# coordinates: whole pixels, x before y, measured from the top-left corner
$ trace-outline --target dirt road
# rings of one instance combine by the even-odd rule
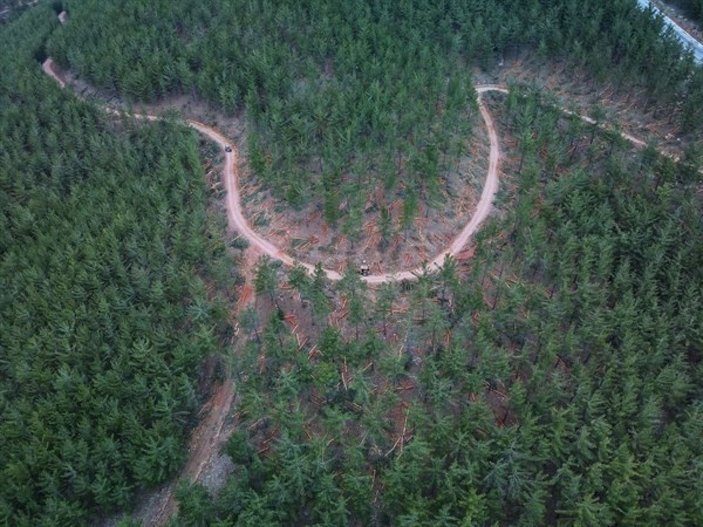
[[[501,151],[493,118],[482,100],[482,94],[491,92],[508,93],[507,87],[497,85],[478,85],[476,89],[478,96],[478,107],[488,131],[490,144],[489,165],[481,197],[472,216],[461,231],[447,248],[432,259],[427,265],[430,272],[435,271],[442,266],[447,256],[457,256],[491,212],[494,199],[499,187],[499,170]],[[223,176],[227,193],[227,209],[229,225],[247,239],[259,252],[283,263],[288,266],[301,265],[311,274],[314,270],[314,265],[296,260],[255,231],[244,216],[240,196],[238,176],[238,154],[233,145],[231,152],[225,152],[226,160]],[[360,277],[370,284],[381,284],[387,282],[416,279],[423,271],[422,266],[414,269],[392,273],[383,273]],[[221,146],[224,150],[226,145],[231,145],[230,141],[214,129],[196,121],[188,121],[189,125]],[[617,132],[625,139],[637,147],[646,147],[646,142],[627,133]],[[341,274],[335,270],[324,269],[327,278],[334,281],[341,279]],[[578,115],[584,122],[607,129],[604,125],[587,116]],[[136,116],[152,120],[159,118],[151,115],[142,116]],[[566,114],[573,114],[569,110],[563,109]]]
[[[178,482],[184,479],[196,481],[227,439],[225,424],[235,397],[233,380],[229,377],[215,389],[211,398],[203,409],[204,416],[190,438],[188,459],[179,476],[150,497],[137,514],[141,524],[161,526],[165,524],[175,511],[174,489]],[[244,216],[241,204],[238,176],[238,154],[231,141],[214,129],[200,122],[190,120],[187,124],[221,146],[225,154],[224,182],[226,190],[226,209],[230,228],[235,229],[250,242],[245,259],[251,264],[259,254],[265,254],[290,266],[301,264],[312,274],[315,266],[304,262],[298,262],[254,230]],[[500,147],[493,119],[481,96],[489,92],[507,93],[507,88],[497,85],[482,85],[476,87],[479,109],[488,131],[490,146],[489,165],[482,193],[473,215],[448,247],[428,263],[428,270],[435,271],[441,267],[448,256],[457,256],[491,212],[494,198],[499,186]],[[414,280],[424,269],[419,268],[395,273],[383,273],[362,277],[367,283],[374,284],[402,280]],[[42,65],[42,70],[63,88],[67,85],[57,71],[50,57]],[[238,312],[252,300],[252,295],[242,292],[236,311]],[[619,134],[637,147],[645,147],[645,142],[626,133]],[[334,270],[325,269],[325,273],[330,280],[339,280],[342,276]],[[579,115],[585,122],[605,128],[590,117]],[[135,117],[152,121],[160,119],[154,115],[135,115]],[[68,19],[65,11],[58,14],[59,21],[63,26]],[[247,265],[243,272],[250,275],[254,265]],[[106,108],[110,114],[119,114],[118,109]],[[232,145],[231,153],[226,151],[226,145]],[[251,291],[251,287],[245,284],[245,290]],[[246,281],[251,283],[251,275]],[[567,109],[562,111],[571,114]]]
[[[693,54],[695,61],[699,63],[703,63],[703,45],[693,36],[689,33],[664,12],[653,2],[649,0],[637,0],[640,7],[645,10],[650,9],[654,12],[654,14],[662,16],[663,19],[666,26],[672,29],[686,50],[690,50]]]
[[[307,262],[298,261],[255,231],[243,214],[238,177],[238,153],[232,142],[216,130],[198,121],[188,120],[187,124],[221,146],[225,156],[225,164],[223,176],[226,190],[226,207],[229,226],[240,233],[258,253],[267,255],[274,260],[278,260],[287,266],[301,265],[310,273],[314,272],[314,265]],[[491,92],[508,93],[507,87],[498,85],[478,85],[476,89],[478,96],[478,107],[488,131],[490,144],[489,165],[481,197],[472,216],[447,248],[426,264],[430,272],[438,270],[449,255],[454,257],[458,255],[491,212],[494,198],[499,186],[500,147],[493,118],[482,100],[482,95]],[[423,267],[391,273],[383,273],[360,277],[369,284],[380,284],[394,281],[415,280],[423,271]],[[48,57],[42,66],[44,72],[51,77],[63,88],[67,85],[56,71],[52,59]],[[627,133],[617,132],[625,139],[638,147],[646,146],[645,142]],[[327,278],[333,281],[340,280],[342,276],[339,272],[329,269],[324,269]],[[134,117],[151,121],[158,120],[158,116],[146,114],[135,114]],[[584,122],[606,128],[588,116],[578,115]],[[109,113],[118,114],[121,112],[111,108],[105,108]],[[227,145],[231,145],[231,152],[226,151]],[[568,110],[563,109],[566,114],[574,114]]]
[[[203,416],[198,425],[191,434],[188,446],[188,458],[179,475],[163,487],[146,495],[134,513],[134,517],[140,525],[158,527],[165,525],[177,510],[177,503],[174,495],[176,488],[181,481],[197,481],[206,467],[221,450],[225,445],[229,435],[226,429],[226,421],[235,398],[234,381],[230,378],[226,378],[223,382],[217,385],[207,403],[199,410]]]
[[[234,399],[234,387],[232,379],[226,379],[224,383],[216,388],[204,411],[205,415],[190,437],[188,461],[178,477],[146,499],[136,512],[136,516],[143,525],[163,526],[177,509],[174,494],[175,486],[182,480],[196,481],[205,468],[227,439],[224,431],[225,423]],[[191,120],[187,124],[223,148],[225,163],[223,175],[226,191],[226,209],[230,228],[235,229],[250,242],[250,247],[247,252],[251,255],[265,254],[289,266],[300,264],[312,273],[315,266],[304,262],[298,262],[255,231],[243,215],[238,177],[238,153],[230,141],[216,130],[200,122]],[[498,139],[492,117],[480,98],[481,94],[491,91],[507,92],[505,88],[498,86],[482,86],[477,89],[479,96],[479,109],[488,129],[491,149],[488,173],[482,194],[474,215],[447,249],[435,257],[428,267],[433,270],[442,265],[446,256],[458,254],[491,210],[493,199],[499,185],[498,172],[500,153]],[[392,274],[386,273],[364,277],[368,282],[376,284],[396,280],[412,280],[421,269]],[[42,70],[63,88],[68,85],[56,68],[52,59],[48,58],[42,65]],[[338,280],[342,277],[337,271],[325,269],[326,276],[332,280]],[[134,117],[152,121],[158,120],[159,116],[137,113]],[[106,107],[107,113],[119,115],[121,111]],[[226,151],[227,145],[232,145],[231,152]]]
[[[281,262],[288,266],[301,265],[310,273],[314,272],[314,265],[296,260],[255,231],[243,214],[238,177],[238,153],[232,142],[214,129],[198,121],[188,120],[188,125],[218,144],[223,150],[225,157],[225,164],[223,176],[226,190],[226,207],[230,229],[236,230],[261,253]],[[476,87],[479,97],[478,105],[489,133],[490,145],[489,167],[481,197],[472,217],[447,249],[435,257],[428,265],[429,270],[433,271],[441,267],[446,257],[457,255],[491,212],[493,200],[499,186],[499,171],[500,149],[494,122],[488,110],[481,100],[481,95],[491,91],[507,93],[507,88],[494,85],[485,85]],[[384,273],[366,276],[361,278],[371,284],[381,284],[385,282],[415,279],[422,271],[422,267],[393,273]],[[57,82],[61,87],[65,87],[66,83],[57,72],[52,59],[48,57],[42,66],[43,71]],[[329,269],[324,269],[327,278],[334,281],[340,280],[342,276],[339,272]],[[135,114],[134,117],[151,121],[158,120],[158,116],[146,114]],[[117,110],[110,108],[105,109],[112,114],[120,114]],[[225,152],[226,145],[232,145],[231,152]]]
[[[232,379],[226,379],[224,383],[218,386],[205,409],[205,415],[191,437],[188,460],[179,477],[150,497],[137,512],[137,516],[144,525],[164,525],[174,512],[176,505],[173,495],[176,484],[184,478],[195,482],[226,440],[225,423],[234,399],[234,387]],[[297,261],[254,230],[244,216],[241,201],[238,177],[238,153],[231,141],[216,130],[198,121],[188,120],[188,125],[218,144],[224,152],[225,162],[223,175],[226,192],[226,207],[229,226],[247,239],[250,244],[246,259],[250,264],[242,271],[251,274],[256,255],[265,254],[290,266],[301,264],[311,273],[315,270],[313,264]],[[508,89],[499,85],[481,85],[476,87],[479,109],[488,131],[490,149],[488,170],[480,199],[472,216],[461,231],[447,248],[436,256],[428,264],[429,271],[435,271],[442,266],[447,256],[457,256],[491,212],[494,198],[499,186],[499,169],[501,153],[494,121],[482,98],[483,94],[491,92],[507,93]],[[371,284],[414,279],[422,272],[421,268],[393,273],[382,273],[361,278]],[[42,70],[63,88],[67,86],[50,57],[42,65]],[[627,134],[620,135],[638,147],[645,145],[643,141]],[[325,269],[325,273],[330,280],[338,280],[342,277],[337,271]],[[134,117],[151,121],[159,120],[159,116],[147,114],[135,114]],[[585,122],[604,127],[588,117],[579,115]],[[120,115],[120,110],[105,107],[109,114]],[[238,309],[242,309],[252,299],[250,294]],[[226,152],[228,144],[232,146],[231,152]],[[251,275],[246,282],[251,282]]]

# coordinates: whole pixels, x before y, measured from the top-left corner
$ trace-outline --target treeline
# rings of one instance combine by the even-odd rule
[[[202,165],[195,133],[176,123],[144,124],[127,120],[119,122],[60,88],[40,70],[43,42],[57,25],[56,14],[42,4],[0,30],[0,285],[0,524],[13,526],[86,525],[99,516],[130,508],[136,492],[162,482],[176,472],[185,457],[185,435],[201,402],[195,385],[203,357],[220,351],[226,330],[224,300],[215,294],[216,287],[231,285],[218,270],[224,255],[221,229],[207,214]]]
[[[102,88],[117,91],[130,100],[153,100],[171,93],[186,93],[207,99],[228,112],[246,111],[249,162],[256,175],[293,205],[320,199],[328,223],[343,219],[346,233],[357,234],[373,186],[384,186],[387,194],[371,202],[380,215],[393,199],[403,199],[411,223],[420,203],[441,204],[443,179],[456,169],[471,131],[469,121],[475,96],[469,71],[473,65],[492,66],[504,56],[530,51],[541,57],[564,59],[601,79],[613,79],[625,85],[644,85],[655,99],[675,105],[687,91],[696,93],[686,101],[684,126],[695,127],[703,115],[703,84],[690,59],[679,60],[681,48],[673,36],[660,37],[661,24],[637,8],[634,0],[599,1],[591,0],[506,2],[501,0],[371,2],[366,0],[197,2],[193,0],[105,2],[89,1],[65,2],[71,18],[64,31],[54,33],[48,50],[63,65]]]
[[[33,6],[33,2],[30,0],[0,0],[0,24],[6,23],[14,19],[25,10]]]
[[[275,308],[265,320],[255,312],[247,315],[243,336],[249,340],[239,363],[239,424],[226,450],[238,466],[215,499],[201,486],[181,487],[178,525],[282,525],[513,526],[698,525],[702,524],[703,328],[702,214],[700,160],[692,155],[678,165],[650,148],[634,153],[629,143],[565,115],[538,94],[517,88],[491,105],[519,144],[510,161],[516,173],[503,216],[483,228],[463,279],[455,262],[407,287],[385,285],[372,302],[353,273],[333,286],[293,269],[286,279],[306,303],[321,337],[301,348]],[[257,282],[262,301],[277,302],[275,269],[262,261]],[[329,324],[328,313],[341,310],[332,299],[343,298],[348,317],[341,327]]]
[[[691,17],[700,24],[703,23],[703,0],[672,0],[672,4],[673,3],[681,8]]]
[[[394,192],[404,187],[409,203],[418,199],[439,200],[442,176],[456,168],[470,133],[470,115],[475,97],[471,77],[463,61],[460,39],[433,39],[432,20],[419,20],[420,12],[414,9],[402,14],[392,7],[369,6],[351,2],[305,3],[218,2],[206,5],[187,1],[179,5],[169,2],[114,4],[83,3],[67,4],[72,18],[64,33],[57,33],[49,48],[59,61],[104,88],[115,89],[130,99],[151,100],[172,92],[193,92],[218,104],[227,113],[246,108],[249,119],[248,144],[250,164],[258,176],[294,205],[301,205],[313,195],[322,197],[326,220],[333,223],[344,214],[349,232],[358,232],[369,189],[377,183]],[[95,26],[113,26],[99,38]],[[391,198],[378,206],[390,205]]]

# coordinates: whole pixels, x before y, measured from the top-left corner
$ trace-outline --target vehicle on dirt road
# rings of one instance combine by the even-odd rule
[[[361,265],[359,269],[359,273],[363,276],[369,276],[370,274],[370,269],[368,264],[366,260],[363,260]]]

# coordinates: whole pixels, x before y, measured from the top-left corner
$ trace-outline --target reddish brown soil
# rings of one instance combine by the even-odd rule
[[[338,280],[340,266],[351,256],[365,255],[374,263],[379,254],[373,252],[377,231],[374,225],[367,225],[367,239],[363,248],[353,247],[338,235],[327,232],[309,210],[296,222],[288,215],[278,217],[271,213],[269,231],[257,232],[248,224],[246,211],[251,218],[265,210],[274,211],[274,206],[269,197],[251,199],[243,211],[240,201],[238,177],[243,164],[239,159],[235,148],[233,152],[226,154],[223,175],[227,192],[226,207],[231,226],[251,243],[243,270],[250,280],[254,261],[259,254],[266,254],[287,264],[295,263],[295,255],[287,252],[293,236],[310,242],[306,251],[316,244],[320,253],[313,261],[322,261],[337,269],[326,269],[327,277]],[[396,269],[414,269],[422,261],[441,251],[431,262],[432,266],[440,265],[447,254],[466,256],[465,247],[469,239],[490,212],[498,184],[500,151],[496,132],[491,115],[484,103],[479,103],[481,114],[487,126],[487,134],[472,147],[475,158],[485,151],[486,136],[490,145],[487,174],[480,199],[473,214],[466,215],[470,203],[477,203],[470,184],[465,185],[471,191],[462,195],[463,205],[455,204],[453,208],[461,208],[462,214],[456,214],[456,221],[443,224],[441,216],[432,219],[429,226],[419,223],[413,244],[408,244],[406,250],[414,253],[407,262],[401,261],[391,270],[385,264],[374,266],[374,275],[365,278],[372,283],[414,278],[411,270],[395,272]],[[188,461],[178,478],[144,501],[138,516],[145,525],[163,525],[177,508],[172,493],[179,480],[197,481],[212,462],[227,438],[226,423],[234,397],[234,384],[229,376],[224,382],[216,387],[209,402],[204,406],[202,420],[191,436]],[[203,122],[189,121],[190,125],[223,147],[231,141]],[[394,422],[398,433],[397,447],[401,449],[408,436],[401,404]],[[235,314],[251,302],[254,295],[250,286],[244,286],[241,291]],[[44,71],[64,87],[66,80],[49,59],[43,65]],[[501,73],[502,81],[525,72],[517,61]],[[299,332],[299,317],[295,315],[287,320],[297,338],[302,340],[307,332]],[[631,117],[636,114],[631,105],[621,111],[626,124],[639,122]],[[542,84],[558,93],[561,86],[548,76]],[[324,244],[336,246],[327,260],[322,259]],[[482,86],[479,91],[506,91],[498,86]],[[661,128],[648,128],[639,120],[640,130],[660,132]],[[427,246],[424,253],[418,247],[419,242],[435,244]],[[301,257],[309,258],[309,253],[298,248]],[[626,134],[627,139],[635,143],[640,141]],[[148,120],[157,118],[150,115],[144,115]],[[254,192],[248,191],[244,196],[251,196]],[[456,232],[464,222],[463,230]],[[343,256],[334,256],[335,250]],[[476,166],[484,170],[486,166]]]
[[[311,262],[321,262],[324,267],[342,273],[350,261],[357,265],[363,260],[368,261],[373,274],[390,273],[419,267],[424,262],[429,262],[448,245],[471,217],[479,198],[486,176],[490,149],[486,129],[481,119],[477,116],[473,119],[472,136],[467,141],[467,153],[461,160],[457,172],[448,175],[442,198],[444,202],[440,208],[432,208],[423,203],[412,229],[406,233],[401,231],[402,200],[391,197],[379,186],[370,192],[367,200],[361,236],[356,242],[344,235],[339,227],[331,227],[324,219],[316,199],[299,211],[295,211],[265,188],[251,173],[246,163],[239,164],[243,213],[253,224],[256,230],[295,259]],[[384,244],[378,223],[378,214],[375,203],[388,203],[392,221],[392,234]]]
[[[201,409],[202,420],[191,435],[188,451],[188,461],[179,475],[166,487],[159,492],[156,499],[137,516],[143,525],[154,526],[164,525],[173,514],[177,508],[173,493],[178,482],[183,480],[198,481],[204,469],[212,460],[213,456],[219,452],[228,438],[228,434],[224,433],[226,419],[229,414],[234,396],[234,383],[230,377],[214,388],[212,397]]]
[[[454,196],[448,195],[449,205],[442,211],[433,211],[422,205],[423,212],[408,235],[396,235],[391,241],[389,250],[382,254],[378,247],[379,235],[377,226],[367,218],[364,241],[354,245],[339,233],[329,228],[311,206],[301,213],[288,210],[284,213],[273,213],[284,208],[281,204],[276,204],[268,193],[256,192],[247,164],[237,153],[245,141],[243,128],[237,118],[223,119],[187,97],[177,97],[162,102],[157,105],[143,105],[143,113],[134,115],[153,120],[166,109],[176,109],[186,116],[205,115],[201,120],[188,119],[189,124],[221,146],[232,144],[233,152],[226,154],[224,163],[225,205],[231,227],[235,229],[262,253],[291,265],[304,258],[303,264],[310,272],[317,261],[323,263],[328,279],[335,280],[341,279],[341,271],[351,259],[356,263],[365,258],[370,262],[373,274],[364,278],[369,284],[397,280],[412,280],[424,261],[431,266],[440,266],[447,254],[458,254],[471,236],[490,212],[493,194],[497,191],[499,154],[497,137],[491,127],[490,115],[479,101],[480,114],[487,128],[476,126],[468,157],[464,159],[452,185]],[[63,86],[69,86],[83,96],[102,98],[96,90],[70,73],[60,69],[50,58],[42,65],[45,72]],[[247,218],[251,218],[258,223],[261,216],[270,222],[268,226],[252,227]],[[211,125],[218,123],[234,136],[234,140],[226,137]],[[394,219],[398,220],[400,203],[396,202],[392,208]],[[116,97],[107,102],[123,108],[125,103]],[[503,88],[478,86],[479,93]],[[482,185],[484,190],[477,201],[478,190]],[[386,260],[389,254],[395,255],[393,261]],[[249,186],[239,183],[240,176]],[[249,198],[240,199],[240,192]],[[296,246],[296,239],[303,243]]]
[[[596,82],[585,73],[566,63],[543,63],[526,54],[505,61],[504,66],[489,73],[476,70],[475,77],[481,82],[492,82],[504,85],[513,82],[535,86],[556,97],[556,102],[566,109],[570,109],[581,115],[589,115],[595,107],[601,107],[605,112],[604,122],[616,124],[618,129],[629,135],[628,141],[634,137],[646,142],[652,142],[662,152],[679,158],[687,146],[700,140],[695,134],[686,135],[681,133],[679,125],[680,110],[664,106],[649,98],[643,91],[606,82]]]

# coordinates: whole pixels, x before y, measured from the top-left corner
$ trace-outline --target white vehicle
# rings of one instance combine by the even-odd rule
[[[370,270],[369,265],[368,265],[366,260],[363,260],[359,270],[359,273],[363,276],[369,276],[370,272]]]

